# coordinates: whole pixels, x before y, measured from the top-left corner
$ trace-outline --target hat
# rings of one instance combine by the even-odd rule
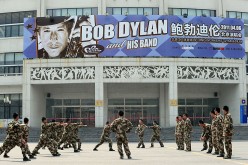
[[[36,25],[38,26],[42,26],[53,25],[66,22],[71,21],[73,23],[75,22],[75,18],[73,17],[57,16],[59,17],[40,17],[36,18]]]

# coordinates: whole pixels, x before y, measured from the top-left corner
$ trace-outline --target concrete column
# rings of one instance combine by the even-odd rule
[[[101,6],[98,8],[101,8],[101,14],[104,15],[106,14],[106,6],[107,8],[106,4],[106,0],[101,0]]]
[[[159,7],[158,5],[159,9],[159,15],[164,15],[164,0],[159,0],[158,3]]]
[[[104,122],[105,124],[108,119],[108,98],[107,87],[107,83],[105,83],[104,86],[104,106],[103,104],[104,109],[103,112],[104,110],[103,115],[103,124]]]
[[[47,0],[38,0],[37,3],[37,17],[42,17],[46,16],[46,10],[45,5]]]
[[[104,125],[104,120],[103,122],[104,114],[104,86],[102,76],[103,71],[103,67],[102,66],[98,66],[96,67],[95,68],[95,127],[103,127]]]
[[[226,11],[224,9],[224,0],[219,0],[216,2],[218,7],[216,11],[216,16],[219,17],[226,17]]]
[[[163,11],[164,9],[163,15],[167,14],[168,16],[169,12],[168,10],[169,6],[168,3],[170,2],[167,0],[163,0]]]
[[[169,78],[170,80],[168,88],[168,93],[167,91],[168,97],[168,103],[169,101],[168,108],[166,116],[170,117],[169,118],[169,125],[166,125],[170,127],[177,125],[175,119],[178,114],[178,104],[177,106],[178,98],[178,92],[177,75],[177,66],[175,65],[171,65],[169,71],[170,69]]]

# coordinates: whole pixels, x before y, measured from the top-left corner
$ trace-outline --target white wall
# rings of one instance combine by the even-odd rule
[[[11,52],[23,52],[23,37],[13,37],[9,38],[0,38],[0,53]]]
[[[20,85],[1,85],[0,88],[0,94],[5,94],[18,93],[22,93],[22,86]]]

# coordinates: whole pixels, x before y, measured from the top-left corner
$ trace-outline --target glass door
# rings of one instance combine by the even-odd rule
[[[88,126],[95,126],[95,108],[93,107],[82,107],[81,110],[81,122],[84,122],[82,123]]]
[[[63,120],[63,109],[60,107],[52,107],[52,111],[53,117],[55,120],[55,121],[59,121]]]
[[[126,106],[125,109],[125,117],[132,122],[135,126],[138,125],[138,120],[141,119],[142,119],[142,107],[138,106],[140,107],[129,106]]]

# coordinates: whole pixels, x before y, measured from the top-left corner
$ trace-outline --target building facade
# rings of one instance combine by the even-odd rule
[[[22,59],[23,45],[23,17],[30,17],[85,15],[130,15],[179,15],[242,18],[248,21],[248,9],[244,8],[248,4],[247,0],[238,0],[234,3],[230,0],[209,0],[202,9],[202,0],[192,0],[185,2],[177,0],[95,0],[88,1],[77,0],[21,0],[0,0],[1,5],[0,22],[0,60],[1,64],[0,99],[0,120],[2,120],[2,126],[10,119],[13,112],[19,112],[22,117],[29,117],[31,127],[39,127],[41,117],[46,116],[51,119],[61,120],[69,117],[74,121],[82,121],[89,126],[102,127],[107,120],[111,121],[116,117],[119,110],[125,111],[126,117],[136,124],[138,119],[143,118],[148,126],[154,120],[158,120],[162,127],[175,126],[175,117],[179,114],[188,113],[195,126],[200,118],[209,123],[210,118],[209,113],[213,107],[226,105],[230,107],[234,120],[235,125],[241,125],[240,105],[246,104],[247,92],[246,59],[217,59],[195,58],[90,58],[64,59]]]

